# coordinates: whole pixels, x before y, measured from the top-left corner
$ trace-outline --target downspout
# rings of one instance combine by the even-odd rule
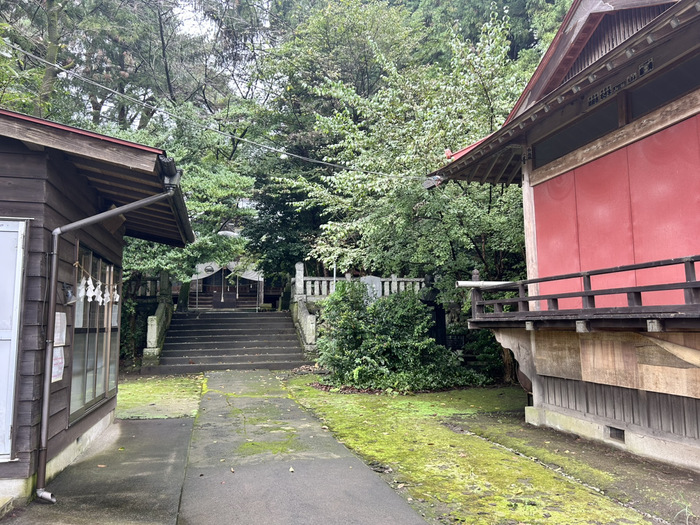
[[[51,371],[52,367],[54,337],[59,256],[58,249],[60,235],[92,225],[122,214],[129,212],[172,197],[176,192],[178,176],[173,184],[166,177],[165,192],[136,201],[54,229],[52,233],[52,243],[48,317],[47,321],[42,400],[42,405],[40,435],[40,444],[38,456],[36,496],[41,500],[51,503],[57,503],[54,495],[46,490],[47,447],[48,441],[50,406]]]

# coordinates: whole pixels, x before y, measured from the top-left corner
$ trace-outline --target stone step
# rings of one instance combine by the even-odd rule
[[[171,338],[166,338],[163,348],[174,348],[186,346],[198,346],[202,348],[216,348],[218,343],[219,345],[235,347],[248,346],[276,346],[280,343],[284,343],[284,346],[291,345],[299,345],[299,341],[296,334],[281,334],[277,337],[272,334],[249,335],[236,337],[227,337],[202,335],[197,332],[193,332],[188,336],[179,336]]]
[[[276,341],[297,341],[297,337],[295,333],[291,332],[282,333],[278,335],[273,331],[269,331],[246,334],[231,332],[227,332],[211,333],[207,330],[192,330],[184,332],[180,332],[174,335],[167,334],[166,342],[172,342],[177,343],[185,341],[266,341],[273,343]]]
[[[240,317],[254,317],[269,318],[282,317],[291,318],[290,312],[286,311],[256,312],[240,312],[233,309],[222,309],[205,310],[196,312],[175,312],[174,318],[187,317],[227,317],[231,318]]]
[[[142,367],[142,373],[185,373],[224,369],[288,369],[311,364],[304,356],[289,312],[245,312],[220,309],[191,311],[175,314],[167,334],[159,365]]]
[[[188,319],[180,320],[174,319],[171,323],[172,328],[191,328],[195,327],[216,328],[249,328],[260,327],[261,329],[280,328],[292,326],[292,319],[282,319],[282,318],[267,320],[249,319],[225,319],[227,318],[215,319],[206,318],[204,319]]]
[[[206,330],[206,335],[217,336],[237,337],[282,334],[291,335],[296,333],[295,328],[288,323],[279,326],[235,327],[223,327],[219,325],[205,326],[190,325],[192,326],[171,325],[167,335],[182,337],[189,336],[194,332],[199,332]]]
[[[13,506],[13,498],[8,496],[4,496],[0,495],[0,519],[6,514],[12,510]]]
[[[279,354],[263,353],[265,354],[250,354],[238,355],[216,356],[169,357],[165,356],[161,357],[161,366],[170,365],[203,364],[232,364],[271,363],[286,363],[293,357],[297,358],[290,360],[303,361],[303,356],[299,355],[294,356],[287,353]]]
[[[161,355],[162,358],[169,357],[219,356],[234,355],[232,356],[245,355],[263,355],[268,353],[273,354],[284,354],[288,355],[301,354],[299,345],[293,345],[283,346],[277,345],[273,347],[269,346],[254,346],[233,348],[229,347],[197,348],[194,347],[190,348],[164,349]]]
[[[141,368],[141,373],[147,375],[173,375],[190,374],[214,370],[253,370],[257,369],[274,370],[288,370],[306,365],[313,364],[305,360],[290,360],[283,362],[264,362],[260,361],[248,363],[233,363],[199,364],[165,365],[146,366]]]

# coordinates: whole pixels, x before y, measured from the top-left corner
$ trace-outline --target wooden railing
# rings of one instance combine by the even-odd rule
[[[700,318],[700,283],[697,279],[695,266],[700,259],[700,255],[688,257],[657,261],[507,283],[492,284],[484,283],[472,285],[468,280],[457,285],[472,288],[472,324],[476,325],[480,322],[516,321],[609,319],[674,318]],[[602,276],[609,276],[626,272],[641,272],[663,267],[682,267],[684,281],[668,282],[635,286],[606,288],[593,286],[592,279]],[[653,300],[653,293],[683,290],[683,301],[670,304],[665,300]],[[577,289],[557,293],[541,294],[540,289],[547,283],[559,283],[555,286],[561,289],[565,287]],[[601,297],[617,297],[616,302],[623,305],[602,307],[595,304]],[[567,307],[562,302],[576,305]]]

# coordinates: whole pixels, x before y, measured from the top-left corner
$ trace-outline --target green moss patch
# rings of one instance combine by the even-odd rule
[[[314,411],[343,442],[358,453],[369,463],[383,466],[384,475],[431,519],[441,523],[526,524],[596,524],[647,523],[641,515],[612,501],[594,490],[563,476],[544,465],[470,433],[456,432],[448,426],[450,419],[465,418],[485,412],[490,414],[507,413],[525,408],[525,396],[520,389],[473,389],[407,396],[344,394],[317,391],[307,385],[315,379],[307,376],[288,380],[289,393],[299,402]]]
[[[196,417],[204,379],[202,375],[182,376],[127,376],[120,381],[117,399],[116,418],[121,419],[155,419],[189,417]]]
[[[289,454],[299,451],[303,449],[295,434],[291,433],[286,433],[283,439],[279,440],[249,441],[241,444],[235,452],[240,455],[248,456],[267,453],[272,454]]]

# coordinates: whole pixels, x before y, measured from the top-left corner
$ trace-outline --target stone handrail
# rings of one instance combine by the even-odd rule
[[[296,263],[296,275],[294,281],[294,295],[296,299],[306,298],[307,301],[315,301],[323,299],[335,291],[335,285],[337,281],[348,280],[346,281],[361,280],[357,278],[352,278],[350,274],[346,274],[342,277],[338,278],[330,277],[321,277],[305,276],[303,263]],[[381,284],[381,288],[378,292],[378,296],[385,296],[411,289],[418,291],[424,287],[424,279],[420,278],[409,278],[393,276],[386,278],[376,278]]]
[[[161,302],[158,306],[155,315],[148,317],[147,332],[147,346],[143,351],[143,358],[144,364],[158,364],[166,332],[169,327],[173,312],[173,305],[166,302]]]

